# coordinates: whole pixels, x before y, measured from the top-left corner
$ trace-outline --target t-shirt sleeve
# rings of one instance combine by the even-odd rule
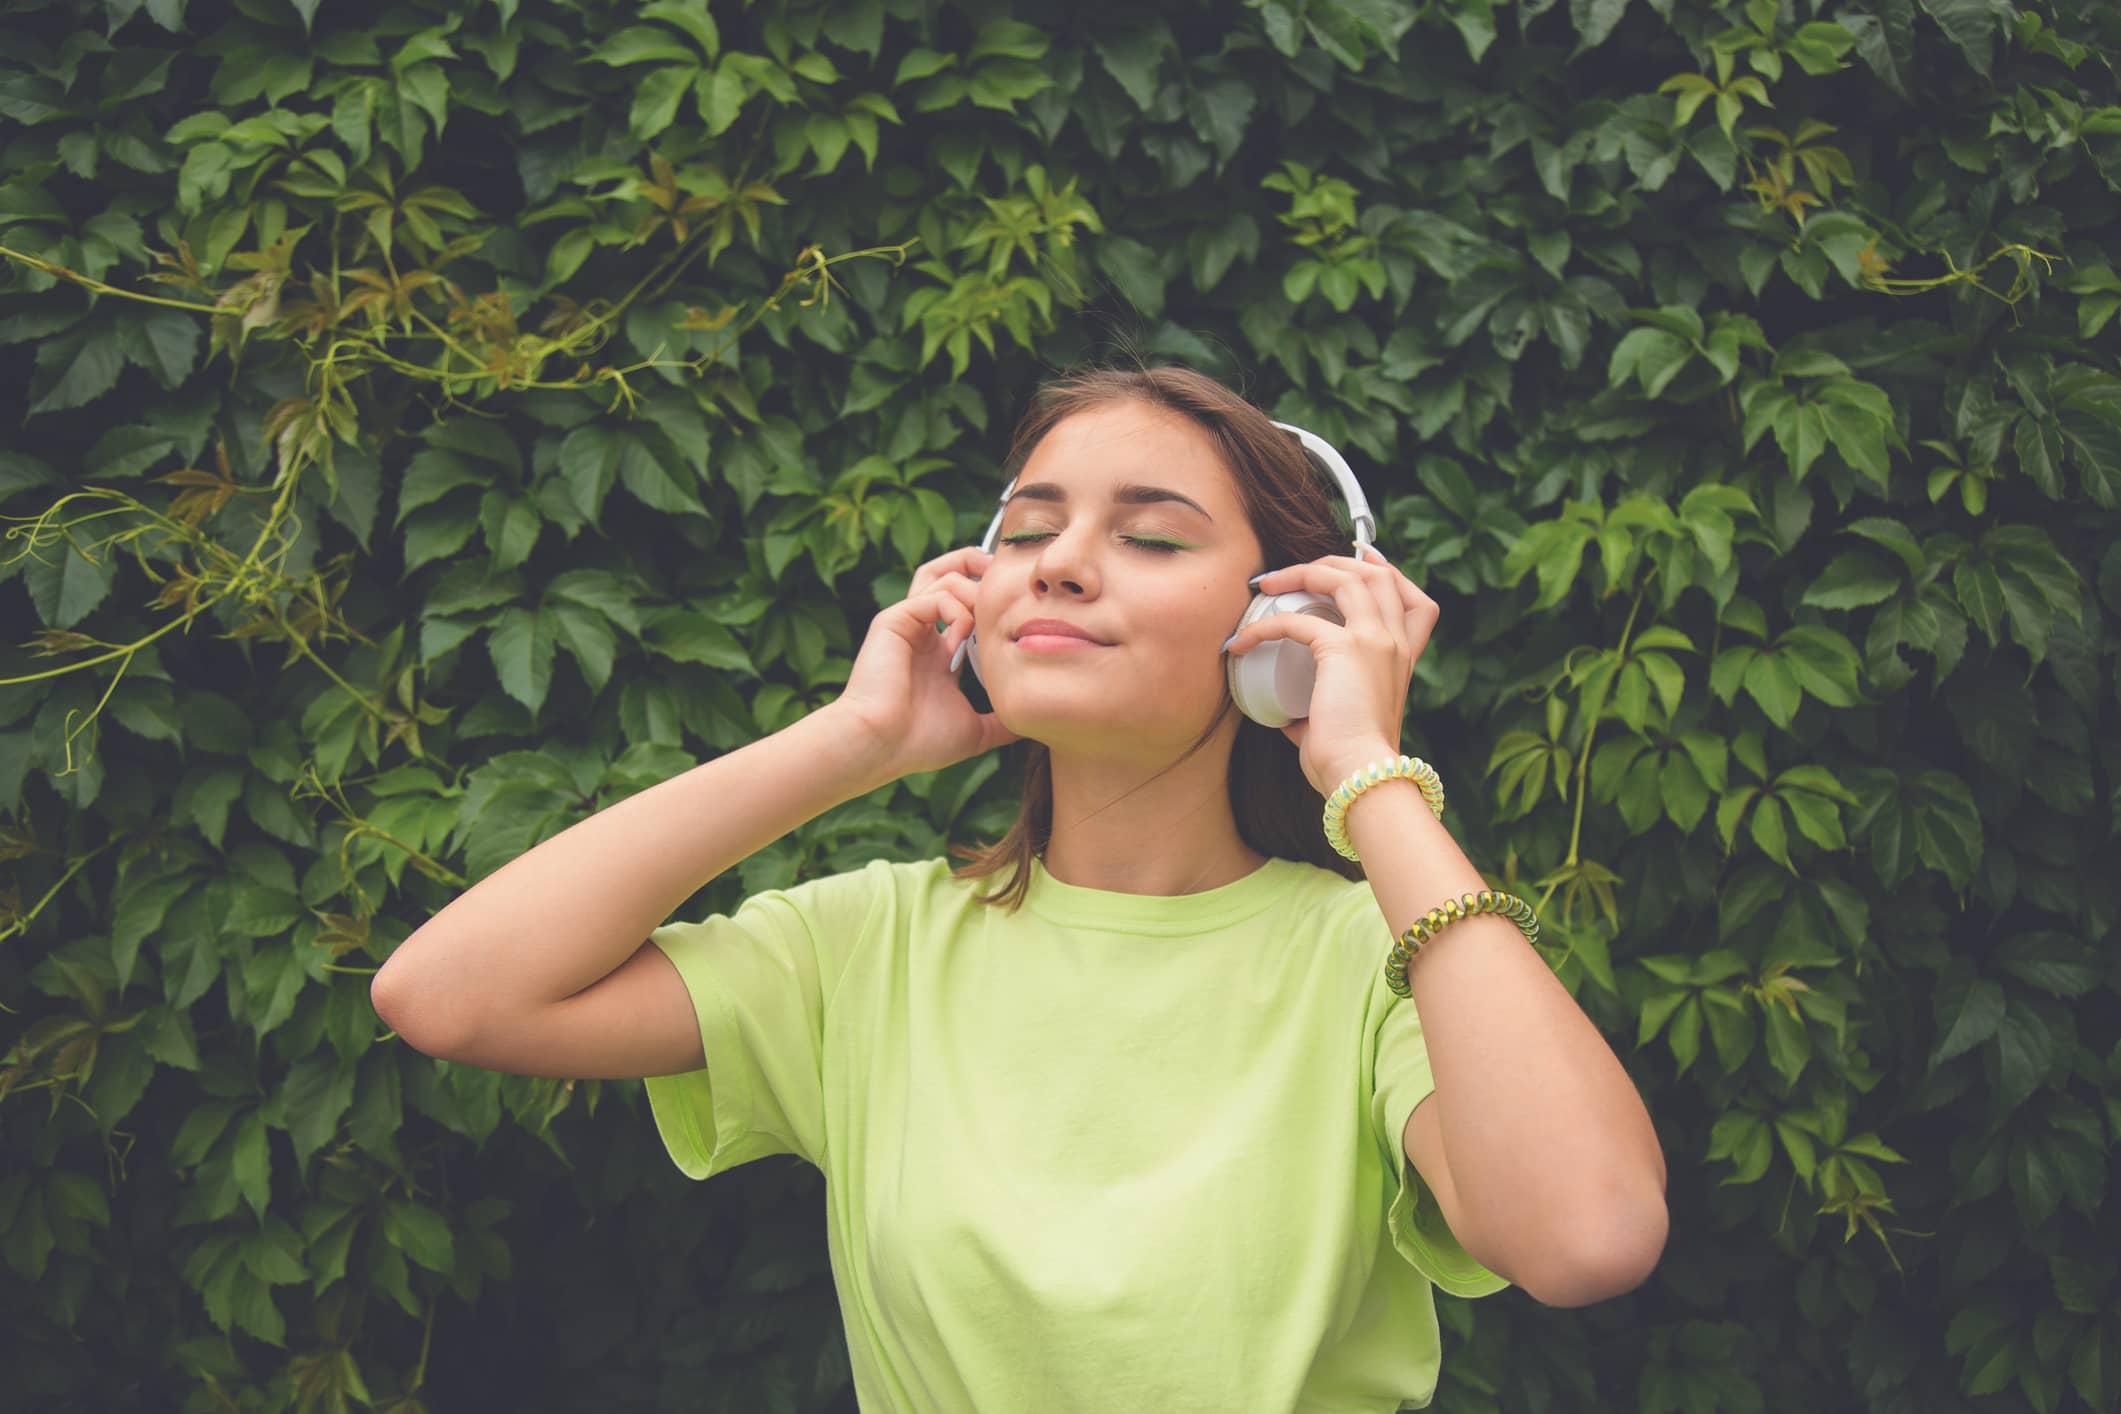
[[[1391,1240],[1398,1253],[1444,1292],[1467,1299],[1489,1295],[1511,1284],[1473,1259],[1449,1227],[1435,1197],[1405,1153],[1404,1129],[1416,1106],[1436,1089],[1417,1011],[1412,1001],[1394,996],[1379,977],[1374,985],[1385,1014],[1377,1029],[1370,1112],[1373,1128],[1398,1182],[1385,1219]]]
[[[683,981],[700,1027],[705,1064],[700,1070],[646,1079],[646,1091],[656,1128],[676,1166],[690,1178],[702,1179],[753,1159],[789,1152],[821,1165],[824,1141],[822,1058],[825,1008],[848,955],[890,892],[886,862],[748,896],[733,914],[718,913],[698,921],[665,923],[648,937],[671,961]]]

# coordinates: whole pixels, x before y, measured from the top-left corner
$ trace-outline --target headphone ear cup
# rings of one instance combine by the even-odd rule
[[[1228,655],[1226,670],[1231,694],[1242,715],[1264,726],[1279,728],[1308,714],[1315,677],[1315,659],[1308,645],[1291,639],[1275,639],[1259,644],[1243,654]],[[1340,625],[1345,620],[1329,597],[1306,591],[1290,591],[1272,595],[1256,594],[1239,623],[1240,629],[1266,616],[1284,613],[1305,613]]]

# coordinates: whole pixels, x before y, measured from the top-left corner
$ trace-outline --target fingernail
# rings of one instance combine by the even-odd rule
[[[1221,651],[1227,653],[1236,640],[1238,634],[1232,634],[1221,646]]]
[[[1247,581],[1249,587],[1257,588],[1264,579],[1274,572],[1270,570],[1254,576]]]

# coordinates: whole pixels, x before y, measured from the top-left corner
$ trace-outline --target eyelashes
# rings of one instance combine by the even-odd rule
[[[1124,537],[1120,537],[1131,545],[1155,552],[1172,553],[1186,547],[1174,542],[1137,537]],[[1000,543],[1007,545],[1029,544],[1052,537],[1052,532],[1017,532],[999,538]]]

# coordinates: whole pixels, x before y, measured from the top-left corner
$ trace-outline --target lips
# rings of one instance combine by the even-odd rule
[[[1029,621],[1019,626],[1013,637],[1019,639],[1035,635],[1053,635],[1077,638],[1106,647],[1105,642],[1079,627],[1057,619],[1041,618]]]

